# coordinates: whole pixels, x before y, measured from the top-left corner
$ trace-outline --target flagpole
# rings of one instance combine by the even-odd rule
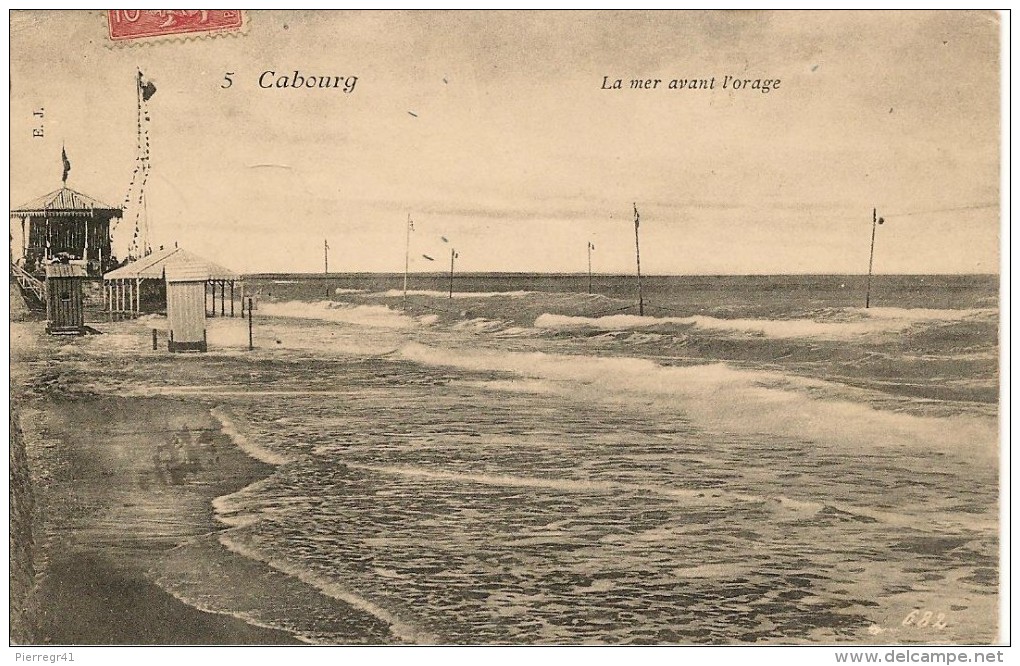
[[[324,275],[328,277],[329,272],[328,269],[328,252],[329,248],[328,243],[328,239],[324,239]]]
[[[409,250],[411,226],[412,223],[410,214],[408,213],[406,232],[405,257],[405,268],[403,286],[403,309],[406,310],[407,306],[408,276],[409,270]]]
[[[450,269],[449,290],[449,298],[452,299],[453,290],[454,282],[454,263],[456,256],[456,252],[454,248],[451,248],[451,265]]]
[[[142,75],[140,68],[136,67],[136,77],[135,81],[136,95],[136,116],[137,130],[136,147],[137,151],[136,158],[136,162],[138,169],[143,169],[144,165],[141,160],[142,150],[142,92],[141,87]],[[138,242],[139,229],[138,222],[138,213],[136,211],[134,235],[132,242],[133,248],[129,247],[129,259],[133,251],[139,251]],[[139,185],[142,189],[140,196],[139,204],[142,205],[144,200],[144,185],[140,183]],[[143,256],[140,252],[140,257],[133,257],[136,259]]]
[[[877,225],[885,221],[884,219],[880,220],[877,216],[877,208],[873,208],[873,226],[871,238],[871,246],[869,260],[869,267],[866,291],[866,308],[870,308],[870,293],[873,268],[873,259]]]
[[[637,269],[637,273],[639,292],[639,315],[643,317],[643,291],[640,264],[639,222],[639,213],[634,202],[635,224],[636,259]]]
[[[589,240],[587,247],[588,257],[588,294],[591,295],[592,293],[592,270],[591,257],[592,245]]]
[[[142,137],[142,92],[141,87],[142,75],[140,68],[136,67],[136,106],[137,128],[137,145],[139,158],[141,157]],[[140,183],[141,189],[142,187],[140,204],[142,205],[143,224],[147,224],[147,220],[143,219],[146,214],[144,207],[144,184]],[[138,226],[137,215],[136,219],[135,234],[139,231]],[[136,237],[134,240],[136,250],[138,250],[138,240]],[[145,168],[139,159],[138,164],[139,168]],[[142,250],[139,258],[144,255],[144,250]]]

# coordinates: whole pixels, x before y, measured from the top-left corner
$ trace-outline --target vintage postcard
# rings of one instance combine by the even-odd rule
[[[15,645],[470,645],[871,646],[881,660],[905,646],[971,646],[986,652],[1009,641],[1003,617],[1000,432],[1000,197],[1002,14],[990,11],[465,11],[23,10],[10,13],[10,387],[11,643]]]

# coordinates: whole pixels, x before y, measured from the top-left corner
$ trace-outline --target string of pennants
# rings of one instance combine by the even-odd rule
[[[126,218],[131,217],[133,221],[133,235],[128,250],[129,259],[135,260],[152,252],[142,226],[147,226],[147,221],[144,217],[145,189],[150,171],[150,141],[149,126],[151,119],[148,102],[156,91],[155,85],[146,79],[139,69],[136,77],[137,93],[137,130],[135,163],[131,179],[123,204]]]

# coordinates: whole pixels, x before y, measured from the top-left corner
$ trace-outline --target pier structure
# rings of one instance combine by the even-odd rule
[[[136,317],[143,313],[160,311],[167,305],[166,279],[168,268],[173,273],[201,274],[206,278],[202,281],[205,313],[209,316],[235,316],[235,285],[241,278],[239,274],[178,247],[156,251],[136,261],[104,274],[104,308],[110,320]],[[217,292],[219,292],[218,315],[217,310]]]

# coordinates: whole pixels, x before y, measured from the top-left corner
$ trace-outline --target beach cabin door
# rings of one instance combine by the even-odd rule
[[[203,352],[207,351],[205,318],[205,286],[208,274],[198,274],[193,271],[173,271],[169,266],[166,271],[167,316],[168,326],[168,348],[170,352],[187,351],[199,351]]]
[[[82,289],[82,281],[85,275],[84,268],[74,265],[57,264],[46,266],[47,333],[56,334],[68,334],[79,335],[84,334],[84,307]]]

